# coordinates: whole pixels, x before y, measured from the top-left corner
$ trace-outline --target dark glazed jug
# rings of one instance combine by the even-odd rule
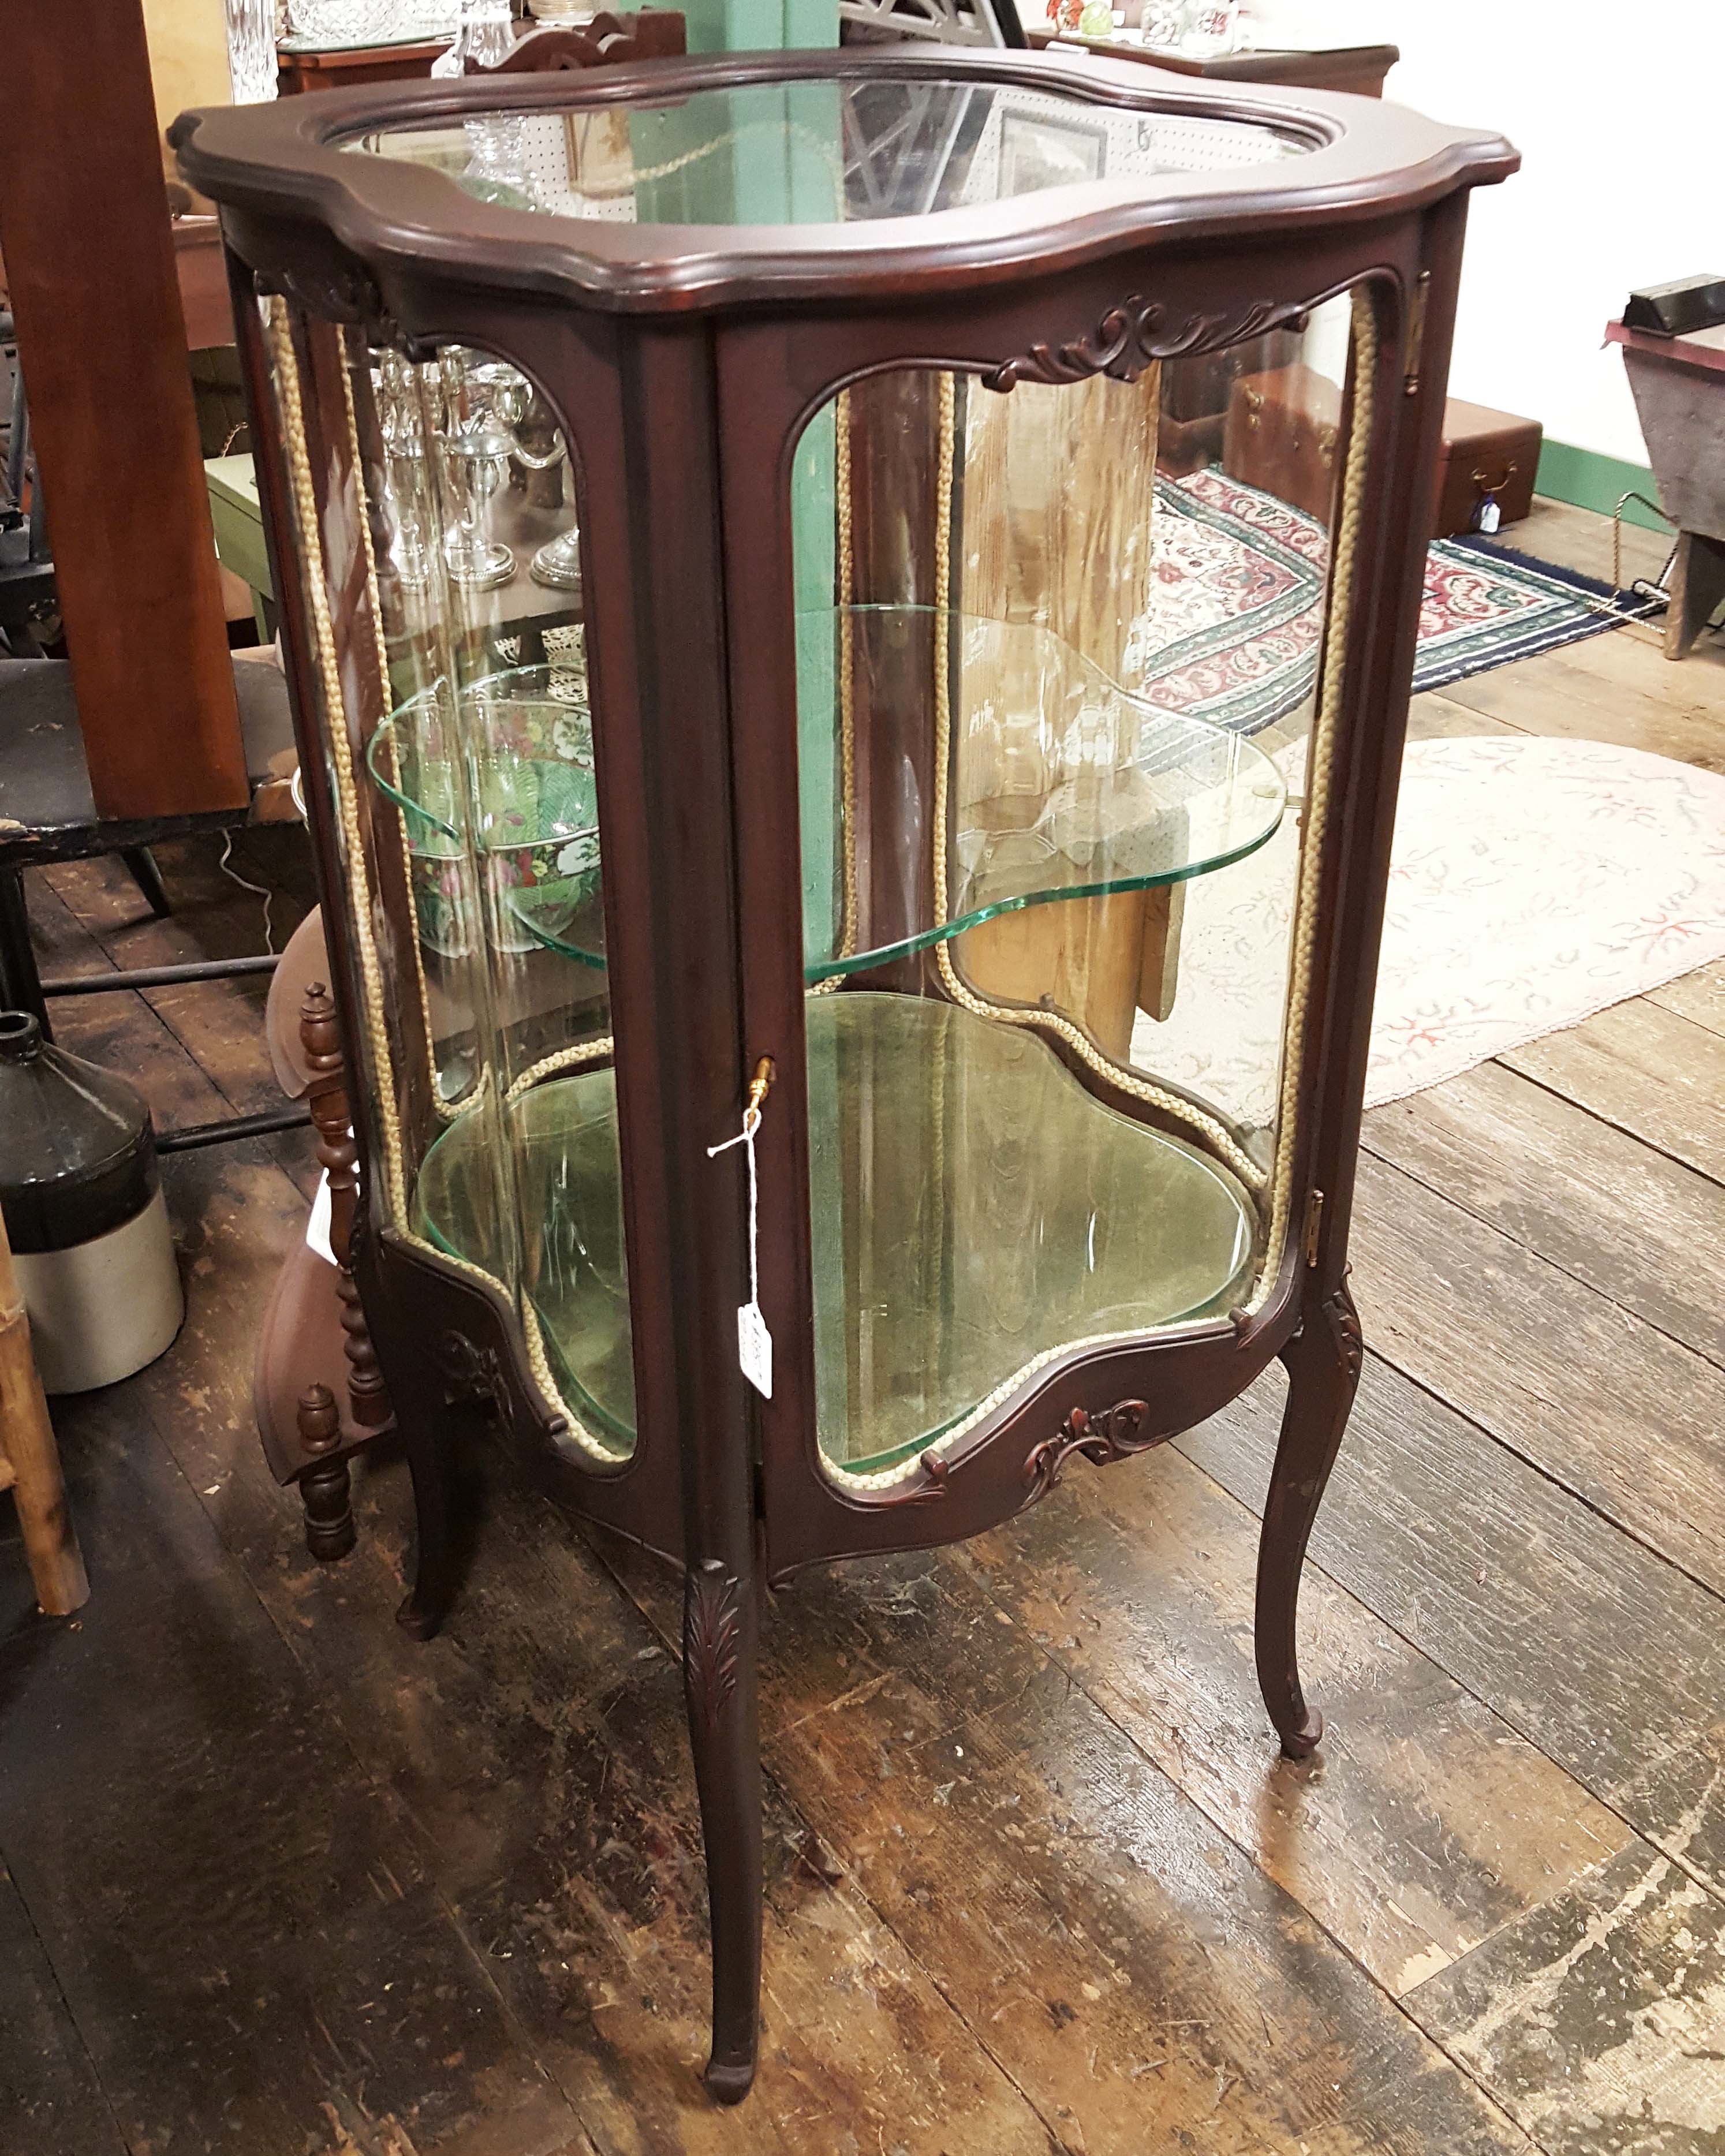
[[[166,1214],[148,1107],[134,1086],[92,1063],[45,1042],[34,1015],[0,1013],[0,1204],[28,1312],[39,1369],[48,1394],[80,1392],[116,1382],[151,1362],[170,1345],[184,1317],[183,1298]]]

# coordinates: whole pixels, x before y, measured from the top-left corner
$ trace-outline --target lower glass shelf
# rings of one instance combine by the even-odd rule
[[[1034,1034],[937,1001],[869,991],[810,998],[807,1009],[818,1434],[829,1463],[850,1473],[878,1470],[936,1442],[1040,1357],[1096,1336],[1146,1333],[1225,1312],[1242,1296],[1253,1265],[1256,1220],[1250,1199],[1229,1173],[1192,1145],[1102,1105]],[[520,1209],[519,1270],[567,1404],[624,1456],[633,1445],[634,1405],[612,1073],[602,1070],[547,1081],[509,1111]],[[506,1278],[508,1262],[485,1122],[472,1116],[450,1127],[426,1156],[415,1194],[420,1229],[441,1247]]]

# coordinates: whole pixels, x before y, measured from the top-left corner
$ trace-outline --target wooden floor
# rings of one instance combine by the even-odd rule
[[[739,2113],[710,2109],[695,2079],[705,2030],[702,1884],[675,1658],[675,1591],[639,1561],[589,1541],[475,1448],[483,1533],[470,1588],[445,1637],[420,1648],[396,1629],[408,1497],[398,1462],[363,1476],[358,1553],[326,1570],[304,1555],[295,1506],[266,1476],[248,1414],[251,1335],[276,1258],[301,1229],[309,1152],[299,1138],[175,1158],[166,1170],[192,1293],[186,1333],[152,1370],[57,1416],[95,1592],[77,1622],[33,1620],[16,1541],[0,1541],[0,2143],[3,2156],[579,2156],[763,2151],[829,2156],[1139,2156],[1139,2152],[1688,2156],[1725,2143],[1725,966],[1687,978],[1369,1118],[1355,1268],[1371,1353],[1303,1608],[1308,1671],[1331,1721],[1317,1759],[1279,1761],[1250,1673],[1250,1576],[1280,1378],[1176,1448],[1068,1483],[1024,1521],[963,1549],[811,1578],[770,1614],[764,1722],[771,1779],[765,2045],[757,2092]],[[1630,629],[1422,698],[1421,728],[1609,738],[1725,769],[1725,650],[1667,667],[1652,629]],[[165,1123],[272,1103],[254,993],[228,985],[65,1006],[64,1036],[138,1073]],[[151,924],[111,864],[55,871],[32,901],[56,970],[256,946],[259,907],[188,847],[164,850],[178,916]],[[1513,536],[1531,551],[1602,567],[1605,526],[1553,508]],[[297,834],[253,834],[239,851],[247,874],[304,891]],[[1659,542],[1631,534],[1636,568],[1657,569]]]

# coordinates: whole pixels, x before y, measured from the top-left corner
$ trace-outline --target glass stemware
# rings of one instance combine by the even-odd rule
[[[235,104],[270,100],[278,95],[275,27],[275,0],[226,0],[226,27],[232,94]]]
[[[449,574],[459,582],[480,589],[494,589],[511,580],[515,572],[515,557],[510,547],[489,536],[485,529],[486,506],[507,481],[515,437],[495,403],[505,377],[518,381],[514,370],[483,362],[470,362],[461,347],[449,346],[439,357],[438,364],[445,413],[442,452],[454,511],[454,523],[444,542]]]

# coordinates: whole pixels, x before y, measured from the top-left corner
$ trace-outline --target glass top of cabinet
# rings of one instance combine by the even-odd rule
[[[671,225],[821,224],[910,218],[996,203],[1056,188],[1101,181],[1142,187],[1164,176],[1263,167],[1322,146],[1321,138],[1299,126],[1180,110],[1123,109],[1063,85],[1044,88],[958,78],[862,78],[762,81],[658,96],[644,87],[585,110],[511,105],[500,84],[497,101],[468,122],[406,120],[369,131],[344,147],[439,170],[485,200],[565,218]],[[475,165],[473,126],[521,130],[523,156],[506,191],[483,157]]]

